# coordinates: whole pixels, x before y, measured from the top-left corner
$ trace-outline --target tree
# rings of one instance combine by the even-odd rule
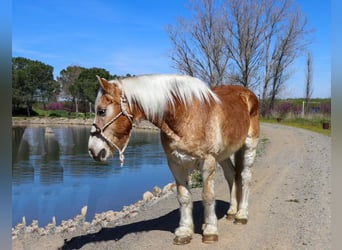
[[[306,46],[307,21],[303,14],[291,0],[215,0],[202,0],[193,4],[190,10],[192,15],[190,20],[180,19],[177,25],[168,27],[168,33],[173,46],[173,53],[171,58],[178,70],[183,73],[198,77],[212,85],[224,84],[228,78],[231,84],[239,84],[252,89],[261,86],[263,102],[271,109],[276,97],[290,76],[289,68],[295,59],[297,59]]]
[[[60,92],[60,86],[58,82],[54,80],[48,80],[50,81],[42,82],[40,85],[38,91],[41,100],[43,103],[44,107],[44,109],[47,102],[56,101],[57,97]]]
[[[32,106],[38,100],[44,103],[59,93],[59,87],[56,83],[53,78],[53,67],[49,65],[43,63],[39,61],[35,61],[21,57],[12,58],[12,81],[13,95],[12,100],[13,106],[13,110],[19,109],[21,107],[26,107],[27,115],[31,116]]]
[[[175,27],[169,26],[168,31],[169,36],[174,47],[172,59],[175,63],[175,67],[181,72],[189,75],[198,77],[212,85],[221,85],[227,78],[227,67],[230,56],[226,48],[223,37],[225,33],[225,29],[221,13],[219,7],[215,2],[215,0],[203,0],[193,3],[190,10],[193,12],[193,19],[188,22],[181,18]]]
[[[92,68],[88,69],[83,69],[74,83],[70,86],[69,90],[75,101],[76,105],[76,112],[78,112],[78,102],[82,103],[84,107],[87,107],[88,103],[90,103],[94,104],[99,86],[98,83],[98,79],[97,81],[96,75],[98,75],[104,78],[108,79],[110,78],[110,74],[107,70],[100,68]],[[84,108],[85,112],[88,109]]]
[[[313,92],[312,79],[313,72],[312,71],[312,55],[310,52],[307,54],[306,67],[307,68],[306,75],[305,93],[306,113],[307,111],[308,113],[308,104],[311,98]]]
[[[276,30],[271,38],[274,45],[271,49],[266,51],[267,55],[270,59],[268,67],[268,71],[265,75],[264,87],[263,100],[268,102],[268,110],[273,110],[275,99],[286,82],[290,77],[289,69],[291,65],[301,54],[305,49],[308,42],[305,38],[309,31],[307,31],[307,20],[297,7],[291,8],[292,4],[289,0],[284,0],[283,6],[284,10],[280,18],[276,24]]]
[[[62,92],[62,96],[64,99],[68,99],[72,98],[72,96],[70,92],[70,87],[76,80],[79,76],[80,74],[85,68],[78,66],[69,66],[65,69],[61,70],[59,77],[57,77],[57,81],[58,81],[61,87]]]
[[[232,0],[228,1],[225,1],[224,6],[225,27],[227,28],[228,32],[224,38],[228,49],[234,62],[232,72],[230,77],[232,83],[236,83],[251,89],[256,88],[260,67],[263,63],[264,41],[264,32],[268,24],[263,20],[268,7],[266,1],[244,0]]]

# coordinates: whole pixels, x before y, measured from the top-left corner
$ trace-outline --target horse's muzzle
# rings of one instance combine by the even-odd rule
[[[99,161],[102,162],[106,160],[106,150],[104,149],[100,150],[100,151],[96,156],[96,154],[93,149],[89,148],[89,154],[95,161]]]

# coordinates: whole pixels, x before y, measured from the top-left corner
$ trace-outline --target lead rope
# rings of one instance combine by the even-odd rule
[[[103,136],[107,142],[108,142],[112,145],[111,146],[115,147],[118,151],[119,152],[120,166],[123,167],[125,156],[124,157],[124,152],[128,145],[132,132],[132,129],[129,134],[128,138],[125,143],[123,148],[121,149],[114,143],[106,137],[102,131],[101,132],[101,136]]]

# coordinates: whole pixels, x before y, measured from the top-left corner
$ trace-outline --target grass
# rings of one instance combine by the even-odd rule
[[[74,112],[70,112],[63,110],[45,110],[37,108],[33,108],[33,112],[34,110],[38,115],[38,117],[48,117],[52,118],[54,117],[73,118],[93,118],[96,116],[92,113],[84,113],[78,112],[78,114],[77,114]]]
[[[201,171],[197,170],[194,170],[190,175],[190,180],[191,180],[189,184],[189,187],[192,188],[198,188],[203,187],[203,182],[202,175]]]
[[[323,129],[322,122],[324,122],[320,119],[305,119],[301,118],[289,119],[283,119],[279,121],[275,118],[261,118],[261,122],[262,122],[285,125],[305,129],[319,133],[320,133],[327,136],[331,136],[331,126],[329,126],[329,129]],[[326,121],[330,124],[330,120],[323,120]]]
[[[267,144],[269,144],[270,140],[269,139],[264,137],[265,138],[260,138],[259,141],[257,148],[256,155],[258,157],[260,157],[265,151]]]

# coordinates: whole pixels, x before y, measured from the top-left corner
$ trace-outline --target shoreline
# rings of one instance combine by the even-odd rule
[[[29,126],[40,126],[44,125],[51,126],[88,126],[90,127],[93,123],[94,119],[92,118],[59,118],[43,117],[45,118],[39,117],[12,117],[12,127]],[[154,130],[159,131],[159,128],[154,125],[150,122],[146,120],[143,120],[133,124],[133,128],[135,129],[139,129]]]
[[[97,232],[109,224],[121,225],[125,219],[132,218],[138,215],[141,210],[145,207],[151,206],[173,194],[176,192],[176,185],[174,181],[165,185],[162,189],[157,186],[154,187],[152,191],[147,191],[143,193],[142,198],[133,204],[125,206],[121,211],[116,211],[110,210],[95,214],[93,218],[90,222],[85,220],[87,213],[87,205],[80,209],[80,213],[73,218],[62,220],[58,226],[56,223],[55,216],[53,216],[51,222],[44,226],[39,226],[39,220],[32,220],[32,224],[27,224],[25,216],[22,218],[22,222],[13,227],[12,228],[12,240],[25,238],[28,235],[40,237],[51,235],[62,235],[72,233],[79,233],[88,234]]]
[[[78,118],[58,118],[42,117],[12,117],[12,127],[20,126],[41,125],[87,125],[91,126],[92,122],[93,124],[93,119],[87,118],[88,119]]]

